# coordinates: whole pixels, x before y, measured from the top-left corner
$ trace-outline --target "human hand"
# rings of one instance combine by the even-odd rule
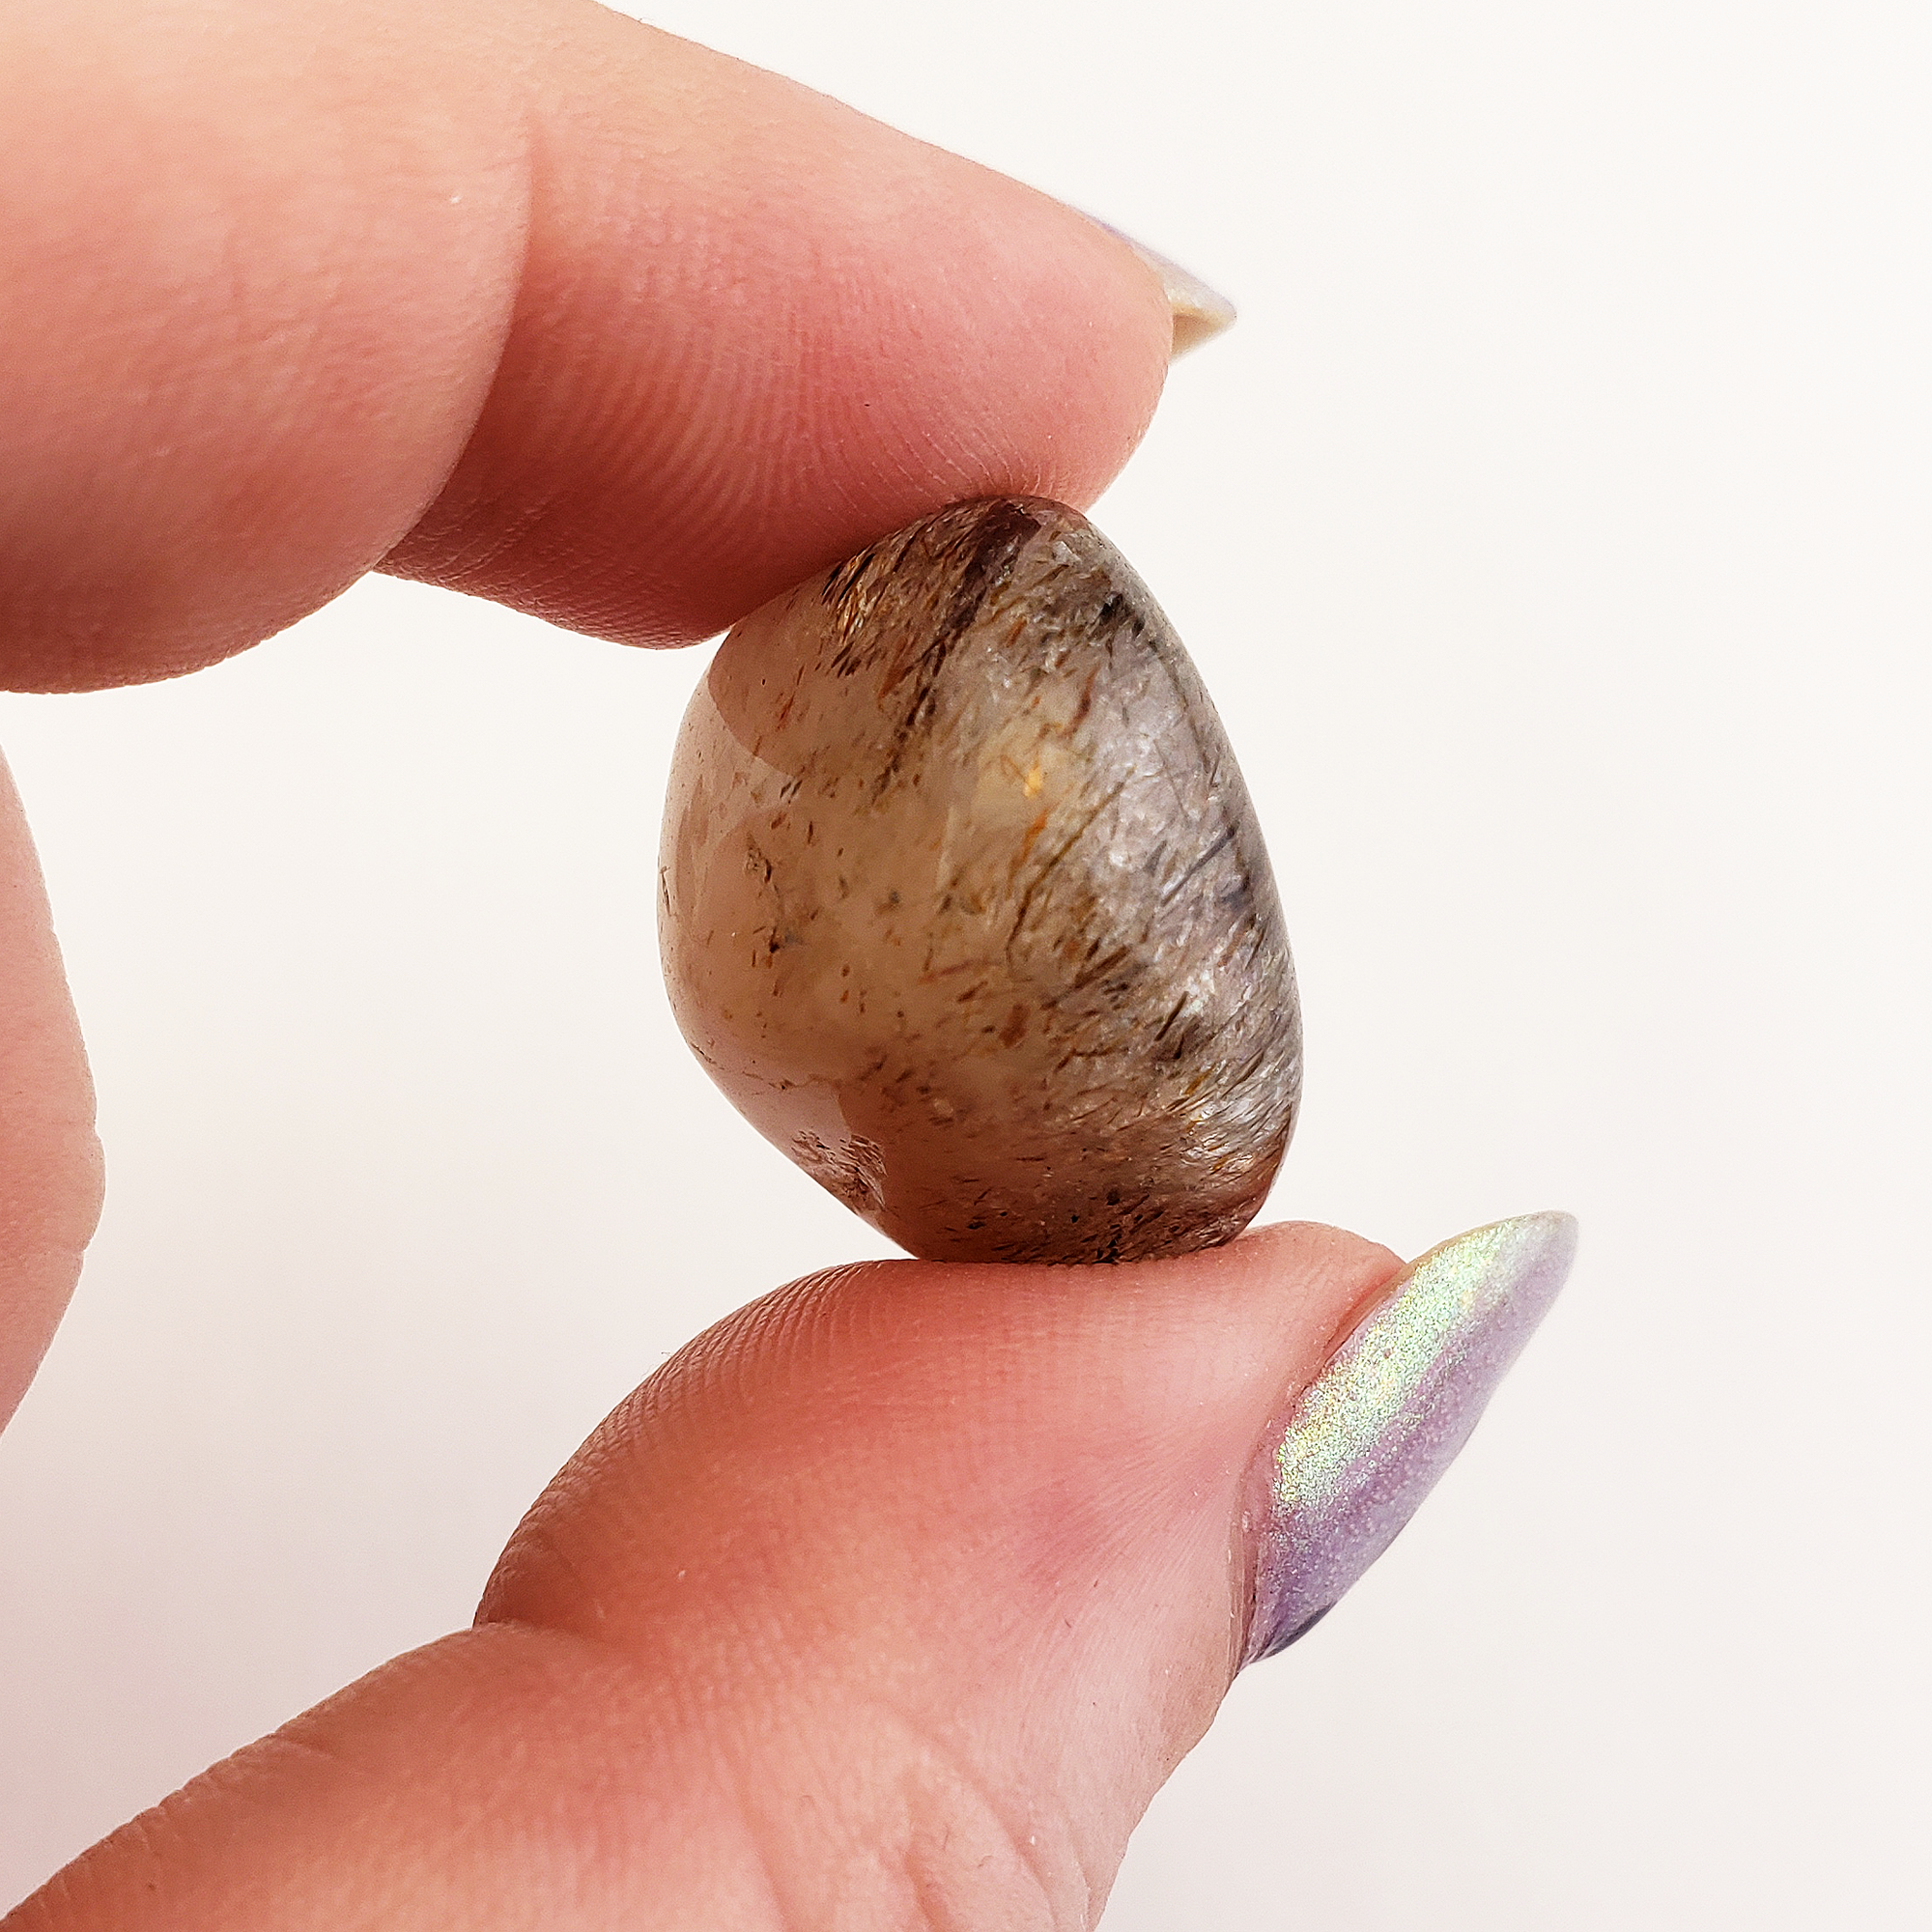
[[[792,88],[581,5],[393,11],[339,4],[8,17],[6,69],[34,78],[6,128],[9,263],[0,308],[17,404],[1,423],[0,638],[12,685],[71,690],[191,669],[283,626],[379,564],[629,642],[688,642],[882,531],[952,498],[1013,489],[1089,502],[1132,448],[1157,395],[1172,327],[1160,286],[1127,249],[1054,204]],[[1087,1923],[1135,1817],[1208,1719],[1246,1646],[1262,1540],[1242,1514],[1272,1426],[1397,1268],[1394,1256],[1332,1231],[1286,1228],[1189,1260],[1094,1273],[885,1264],[785,1289],[704,1336],[604,1426],[511,1543],[473,1629],[399,1662],[190,1786],[20,1909],[19,1925]],[[0,1295],[0,1396],[11,1410],[69,1293],[99,1191],[80,1054],[18,812],[6,818],[3,1162],[13,1202]]]

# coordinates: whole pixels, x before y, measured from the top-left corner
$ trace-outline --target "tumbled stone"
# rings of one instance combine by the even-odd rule
[[[1170,1255],[1230,1239],[1254,1215],[1271,1184],[1292,1130],[1300,1079],[1300,1023],[1291,956],[1271,872],[1249,798],[1212,704],[1175,633],[1124,559],[1075,511],[1035,498],[960,503],[892,536],[747,617],[722,644],[685,717],[673,765],[661,857],[661,941],[678,1024],[716,1082],[761,1132],[855,1210],[915,1254],[939,1259],[1083,1263]]]

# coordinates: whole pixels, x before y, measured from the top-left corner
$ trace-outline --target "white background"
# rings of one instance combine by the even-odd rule
[[[1573,1287],[1459,1465],[1391,1555],[1304,1647],[1249,1676],[1140,1831],[1106,1922],[1116,1932],[1272,1925],[1411,1932],[1922,1925],[1924,1499],[1913,1489],[1926,1370],[1923,660],[1932,636],[1928,57],[1923,7],[1642,0],[1154,6],[711,2],[640,11],[1059,192],[1186,261],[1241,303],[1238,329],[1179,366],[1153,434],[1097,514],[1174,615],[1223,706],[1268,831],[1304,980],[1310,1071],[1305,1121],[1269,1212],[1344,1221],[1410,1253],[1472,1223],[1548,1205],[1579,1212],[1586,1245]],[[460,1624],[521,1509],[604,1410],[696,1328],[779,1280],[882,1245],[737,1122],[674,1037],[657,979],[650,893],[668,740],[701,657],[629,654],[424,589],[370,581],[281,640],[187,683],[82,698],[0,700],[0,727],[39,834],[99,1082],[112,1204],[71,1317],[0,1460],[0,1896],[13,1897],[127,1813],[387,1655]]]

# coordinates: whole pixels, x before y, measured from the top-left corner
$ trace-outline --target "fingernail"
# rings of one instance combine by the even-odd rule
[[[1555,1298],[1569,1271],[1577,1244],[1577,1222],[1565,1213],[1528,1215],[1473,1231],[1436,1247],[1403,1271],[1295,1401],[1285,1425],[1258,1464],[1247,1524],[1256,1541],[1255,1580],[1243,1664],[1277,1654],[1311,1630],[1386,1549],[1466,1441],[1491,1396]]]
[[[1173,322],[1171,358],[1176,358],[1230,328],[1237,318],[1234,303],[1192,273],[1106,221],[1097,223],[1123,242],[1159,277],[1169,301]]]

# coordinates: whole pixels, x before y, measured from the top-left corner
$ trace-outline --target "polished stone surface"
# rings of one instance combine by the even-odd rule
[[[1170,625],[1121,554],[1075,511],[1037,499],[998,498],[951,506],[767,605],[729,634],[692,700],[675,755],[661,855],[661,939],[672,1003],[684,1034],[722,1089],[766,1136],[866,1218],[916,1254],[939,1259],[1081,1263],[1170,1255],[1230,1239],[1261,1207],[1287,1146],[1298,1096],[1301,1036],[1293,965],[1270,868],[1246,790],[1210,700]]]

